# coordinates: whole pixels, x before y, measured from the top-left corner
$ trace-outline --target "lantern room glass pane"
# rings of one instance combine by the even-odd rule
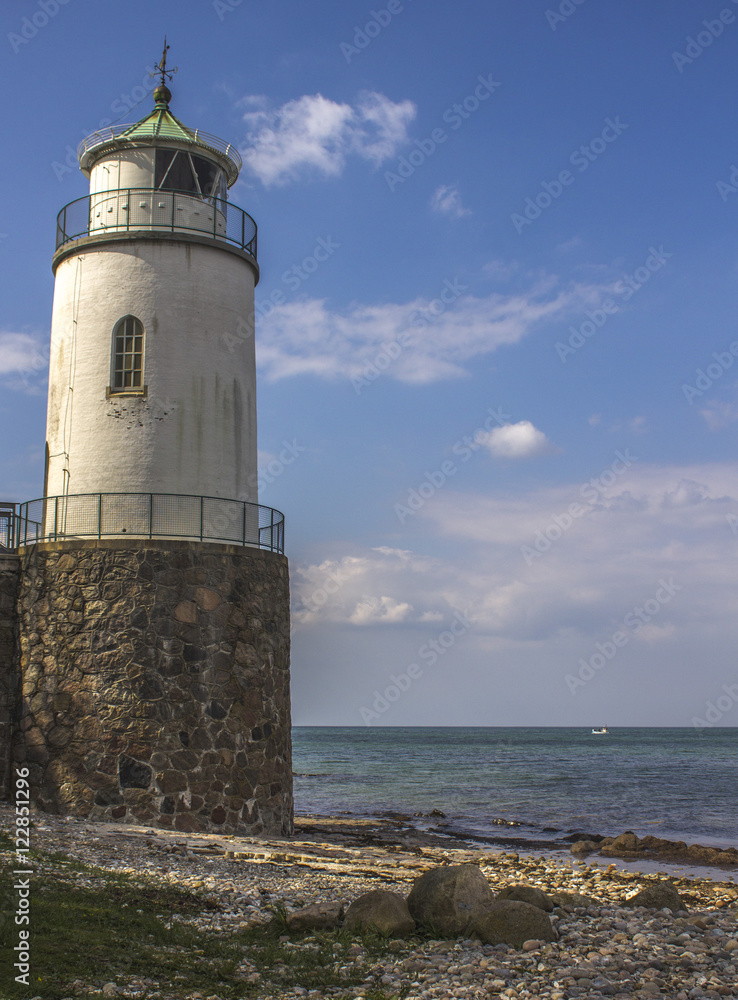
[[[214,163],[203,157],[195,155],[184,150],[157,149],[155,164],[155,187],[160,190],[193,192],[210,201],[216,198],[224,200],[226,193],[226,181],[224,171]]]
[[[196,181],[188,154],[182,151],[177,151],[157,149],[156,153],[155,174],[155,184],[157,189],[196,192],[197,188]]]

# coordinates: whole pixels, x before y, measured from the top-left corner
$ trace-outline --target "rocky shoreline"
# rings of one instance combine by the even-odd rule
[[[534,936],[518,944],[493,943],[490,934],[448,935],[409,925],[389,938],[381,960],[369,963],[360,936],[350,948],[346,968],[363,972],[363,985],[309,992],[313,999],[383,996],[427,1000],[547,997],[553,1000],[581,997],[653,998],[661,995],[682,1000],[738,996],[738,890],[733,881],[696,876],[665,879],[663,875],[626,871],[612,863],[605,870],[573,856],[561,860],[479,848],[420,830],[404,831],[402,822],[323,817],[298,817],[294,838],[276,839],[181,833],[115,824],[98,824],[35,813],[32,839],[35,849],[59,853],[108,870],[175,884],[204,894],[203,912],[191,920],[203,932],[216,933],[268,923],[279,908],[288,926],[305,907],[334,907],[337,921],[360,896],[380,890],[408,900],[419,881],[436,871],[445,880],[454,866],[472,870],[495,897],[521,898],[512,887],[523,885],[548,897],[553,908],[541,911],[552,930],[549,941]],[[134,977],[78,985],[80,991],[105,988],[107,996],[179,998],[167,985]],[[307,995],[303,987],[280,988],[277,970],[272,979],[244,963],[244,996],[274,999]],[[637,906],[636,893],[663,888],[666,882],[676,894],[680,909]],[[315,931],[287,929],[283,945],[295,951],[315,947]],[[0,820],[6,833],[13,829],[14,812],[2,806]],[[214,1000],[191,993],[187,1000]]]
[[[552,857],[560,857],[569,853],[578,857],[617,859],[633,863],[647,871],[661,865],[694,869],[694,874],[699,875],[703,869],[738,873],[738,847],[724,848],[669,840],[648,835],[640,839],[630,830],[616,837],[588,834],[577,834],[561,836],[554,840],[502,834],[470,834],[451,825],[416,825],[419,818],[436,819],[445,815],[436,809],[432,813],[410,815],[397,812],[387,812],[372,818],[345,815],[334,817],[301,817],[298,822],[302,830],[323,831],[325,835],[338,840],[352,840],[356,843],[387,843],[400,842],[409,844],[468,847],[478,844],[481,849],[516,851],[522,854],[543,853]],[[521,824],[498,820],[500,827],[515,827]]]
[[[648,835],[640,840],[632,831],[626,831],[617,837],[600,837],[596,839],[580,840],[574,843],[570,849],[573,854],[584,856],[596,854],[603,857],[635,861],[642,859],[655,859],[670,863],[705,866],[728,869],[738,869],[738,849],[732,847],[725,849],[695,844],[689,846],[683,841],[672,841]]]

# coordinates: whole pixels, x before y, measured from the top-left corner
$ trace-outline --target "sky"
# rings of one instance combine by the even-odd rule
[[[736,563],[738,540],[738,324],[738,2],[483,0],[252,2],[248,0],[126,0],[6,0],[0,12],[0,84],[5,95],[0,226],[0,499],[24,501],[42,494],[55,216],[88,189],[73,152],[85,135],[112,122],[133,122],[147,115],[165,32],[171,46],[173,111],[183,122],[237,144],[245,166],[228,197],[256,218],[261,281],[256,291],[260,502],[284,512],[291,579],[293,720],[297,725],[686,726],[738,726]]]

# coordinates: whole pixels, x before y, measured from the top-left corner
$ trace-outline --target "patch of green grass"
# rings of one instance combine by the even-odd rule
[[[366,954],[361,963],[353,962],[347,951],[355,939],[343,930],[286,937],[284,913],[276,912],[272,924],[243,930],[205,931],[171,917],[193,917],[218,907],[204,896],[169,884],[84,865],[63,855],[35,854],[37,873],[31,877],[31,974],[29,987],[14,982],[13,949],[18,942],[18,930],[13,921],[17,899],[12,887],[13,853],[0,852],[0,878],[2,882],[0,941],[3,963],[0,969],[0,998],[14,1000],[38,996],[46,1000],[57,1000],[72,996],[92,1000],[102,997],[101,986],[109,981],[123,987],[133,979],[150,980],[161,997],[182,1000],[194,992],[230,1000],[258,1000],[276,997],[299,986],[307,989],[350,988],[366,981],[368,969],[388,953],[387,941],[374,934],[361,938]],[[395,993],[367,988],[367,1000],[402,1000],[410,987]],[[74,991],[73,982],[82,981],[86,988]],[[91,885],[79,885],[80,872]]]

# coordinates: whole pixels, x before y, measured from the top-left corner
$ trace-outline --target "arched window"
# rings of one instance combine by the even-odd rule
[[[113,350],[111,392],[143,391],[144,328],[141,322],[133,316],[129,315],[121,319],[116,325],[113,332]]]

